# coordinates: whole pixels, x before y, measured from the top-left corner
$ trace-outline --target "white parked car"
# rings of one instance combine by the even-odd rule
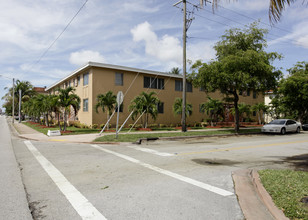
[[[290,119],[277,119],[275,120],[274,120],[265,125],[261,128],[261,132],[268,133],[280,133],[284,135],[287,132],[295,132],[300,133],[301,125],[301,123],[295,121]]]

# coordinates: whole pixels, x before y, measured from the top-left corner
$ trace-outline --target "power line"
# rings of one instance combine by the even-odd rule
[[[43,53],[39,58],[29,69],[30,70],[41,61],[41,60],[47,53],[58,40],[67,29],[73,21],[84,7],[88,1],[89,0],[86,0],[76,13],[65,27],[62,31],[57,37],[51,44]]]

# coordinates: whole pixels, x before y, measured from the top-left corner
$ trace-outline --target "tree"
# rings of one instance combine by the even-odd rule
[[[278,90],[277,95],[273,101],[272,99],[272,103],[277,105],[277,104],[281,106],[280,110],[284,113],[284,115],[292,116],[302,122],[308,119],[308,77],[308,62],[298,62],[294,67],[289,69],[289,76],[286,78],[281,80],[279,86]]]
[[[244,119],[244,114],[246,114],[246,115],[249,119],[251,112],[251,106],[244,103],[240,103],[238,104],[238,108],[239,120],[240,118],[243,123]],[[234,116],[235,114],[235,108],[233,108],[235,107],[231,108],[231,112]]]
[[[144,128],[147,128],[148,122],[148,117],[151,116],[154,121],[155,121],[158,115],[158,105],[160,102],[155,92],[145,93],[147,92],[141,92],[141,94],[133,99],[130,105],[128,110],[133,111],[132,117],[133,121],[138,115],[140,115],[144,114],[143,125]]]
[[[107,111],[107,121],[108,121],[117,102],[116,99],[117,99],[116,95],[114,95],[112,91],[109,91],[105,94],[98,94],[97,97],[97,102],[95,106],[96,111],[98,114],[98,109],[101,108],[103,112]],[[107,128],[109,131],[109,125],[108,123]]]
[[[264,115],[268,110],[270,108],[263,103],[257,103],[250,108],[257,113],[258,119],[258,123],[261,124],[262,124],[262,120],[264,123]]]
[[[37,93],[33,90],[33,85],[28,81],[24,81],[16,80],[15,93],[15,95],[18,99],[19,97],[19,90],[21,90],[21,98],[22,102],[29,100],[32,97]]]
[[[58,100],[59,106],[63,108],[64,110],[64,126],[63,130],[65,131],[67,126],[67,114],[70,110],[71,106],[74,110],[75,114],[78,112],[80,104],[80,99],[78,95],[74,94],[75,89],[71,87],[69,87],[65,89],[58,88]],[[60,128],[61,130],[61,125]]]
[[[282,15],[282,12],[285,8],[287,4],[288,6],[296,1],[297,0],[269,0],[269,18],[272,23],[274,22],[278,22],[280,19]],[[212,2],[213,10],[218,7],[219,0],[213,0]],[[200,2],[202,5],[206,3],[206,1],[205,0],[201,0]],[[308,0],[303,0],[303,5],[306,1]]]
[[[169,73],[172,74],[174,74],[179,75],[180,73],[180,69],[177,67],[173,67]]]
[[[173,113],[176,115],[180,115],[182,114],[182,110],[183,102],[182,98],[176,98],[173,105]],[[186,104],[186,117],[187,117],[191,115],[192,115],[192,105],[187,103]]]
[[[223,35],[221,40],[213,47],[216,51],[216,59],[208,63],[202,63],[198,60],[192,67],[193,71],[191,78],[195,86],[204,88],[206,92],[214,92],[218,90],[226,96],[232,99],[235,110],[235,131],[239,132],[239,114],[238,109],[239,95],[239,91],[253,90],[259,92],[263,92],[277,87],[277,83],[281,76],[281,71],[276,69],[272,66],[272,62],[276,59],[281,59],[280,55],[274,52],[265,52],[266,42],[264,35],[268,30],[258,28],[256,23],[252,23],[251,25],[243,29],[233,29],[227,30],[225,35]]]
[[[202,112],[206,112],[209,116],[211,121],[211,126],[212,126],[216,125],[218,121],[218,117],[221,116],[223,117],[224,115],[224,106],[222,101],[215,99],[210,98],[212,97],[208,97],[208,102],[202,103],[201,106],[201,110]],[[214,120],[214,125],[213,123]]]

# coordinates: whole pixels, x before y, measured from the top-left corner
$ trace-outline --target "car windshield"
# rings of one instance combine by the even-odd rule
[[[285,124],[286,120],[274,120],[269,123],[270,124],[274,124],[281,125]]]

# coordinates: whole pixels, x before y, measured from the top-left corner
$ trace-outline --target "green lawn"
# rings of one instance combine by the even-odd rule
[[[73,127],[67,127],[67,133],[62,133],[62,135],[66,135],[81,134],[95,133],[99,133],[100,130],[96,129],[79,128]],[[47,135],[48,130],[59,130],[59,128],[58,126],[54,127],[43,127],[38,124],[30,122],[22,122],[26,125],[42,133]]]
[[[159,133],[138,134],[137,132],[133,132],[129,134],[121,134],[121,132],[118,136],[118,139],[115,138],[115,135],[105,135],[94,140],[97,142],[135,142],[139,140],[141,138],[149,138],[170,137],[177,137],[192,136],[213,135],[234,134],[234,130],[226,130],[210,131],[210,129],[206,129],[202,131],[189,131],[184,133],[180,132]],[[260,129],[244,129],[240,130],[240,133],[253,133],[260,132]]]
[[[308,204],[301,203],[300,201],[304,196],[308,196],[308,172],[301,171],[283,170],[260,170],[259,173],[262,183],[267,191],[271,196],[276,206],[280,208],[288,218],[293,219],[297,219],[308,220]]]

